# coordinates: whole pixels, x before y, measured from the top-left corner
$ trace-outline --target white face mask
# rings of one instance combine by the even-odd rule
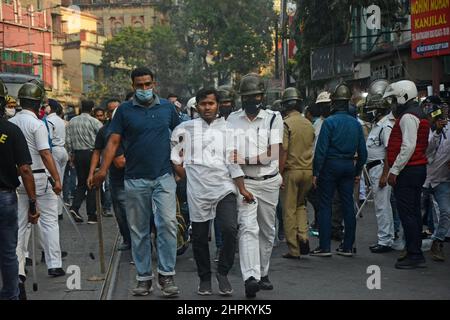
[[[14,108],[5,108],[5,112],[6,116],[10,118],[14,117],[16,113],[16,109]]]

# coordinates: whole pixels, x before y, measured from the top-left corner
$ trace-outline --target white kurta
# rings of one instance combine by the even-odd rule
[[[233,181],[234,178],[245,176],[239,165],[230,163],[229,159],[233,150],[233,131],[227,128],[227,122],[222,118],[215,119],[209,126],[203,119],[199,118],[194,120],[185,122],[179,125],[172,133],[172,149],[171,160],[175,163],[179,164],[183,163],[187,177],[187,194],[191,222],[204,222],[215,218],[217,204],[230,193],[238,193],[237,189]],[[180,157],[180,150],[183,150],[183,157]],[[179,137],[183,137],[181,143]]]

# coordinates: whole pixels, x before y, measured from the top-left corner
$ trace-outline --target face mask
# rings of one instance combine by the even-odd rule
[[[136,91],[136,98],[141,102],[145,103],[149,103],[153,98],[153,90],[151,89],[146,90],[138,89]]]
[[[219,115],[222,117],[227,118],[232,112],[232,107],[221,107],[219,110]]]
[[[6,108],[5,111],[6,116],[10,118],[14,117],[16,113],[16,110],[13,108]]]
[[[247,114],[253,115],[257,113],[259,108],[263,105],[262,104],[259,100],[247,100],[242,103],[243,108]]]

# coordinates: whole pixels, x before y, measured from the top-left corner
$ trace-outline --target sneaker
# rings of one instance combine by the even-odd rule
[[[212,295],[212,287],[211,280],[203,280],[205,281],[200,280],[197,293],[202,296],[207,296]]]
[[[435,240],[434,240],[432,244],[431,250],[431,254],[434,261],[438,261],[443,262],[445,261],[445,257],[443,249],[443,244],[441,241]]]
[[[302,241],[303,240],[299,241],[300,253],[302,255],[308,255],[310,252],[310,247],[309,242],[308,240]]]
[[[329,250],[327,251],[323,250],[319,247],[318,247],[310,253],[310,256],[327,257],[331,257],[332,255],[332,254]]]
[[[216,277],[218,284],[219,290],[219,294],[223,296],[231,296],[233,292],[232,286],[231,285],[226,275],[222,275],[218,273],[217,272]]]
[[[273,285],[270,281],[268,276],[263,276],[265,277],[261,277],[261,279],[258,284],[259,284],[259,288],[262,290],[273,290]]]
[[[75,222],[79,223],[83,223],[84,221],[83,219],[75,210],[71,209],[70,212],[71,215],[75,221]]]
[[[97,224],[98,220],[97,222],[97,216],[95,215],[90,215],[89,217],[88,215],[88,220],[87,224],[91,224],[92,225]]]
[[[131,245],[127,243],[123,243],[119,245],[117,250],[120,251],[127,251],[131,249]]]
[[[113,214],[108,210],[103,210],[102,212],[102,216],[105,217],[113,217]]]
[[[341,246],[336,249],[336,253],[339,255],[347,257],[353,257],[353,250],[351,249],[345,249]]]
[[[136,288],[132,290],[133,297],[134,296],[146,296],[152,292],[153,291],[152,282],[153,281],[149,280],[147,281],[138,281]]]
[[[179,295],[180,291],[178,287],[176,286],[174,281],[173,276],[164,276],[160,274],[158,276],[158,287],[162,292],[164,296],[169,297],[174,297],[178,295]]]
[[[395,268],[398,269],[409,269],[424,268],[426,267],[424,258],[420,259],[412,259],[408,257],[406,257],[406,258],[401,261],[400,261],[395,264]]]
[[[246,297],[249,298],[255,298],[256,296],[256,294],[260,289],[258,281],[253,277],[249,277],[245,282],[245,289]]]
[[[61,268],[50,268],[52,269],[48,269],[48,275],[53,277],[57,277],[64,276],[66,274],[65,271]]]

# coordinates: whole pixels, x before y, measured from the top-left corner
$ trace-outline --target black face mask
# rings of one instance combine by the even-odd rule
[[[258,110],[262,105],[261,101],[252,99],[252,100],[243,101],[242,106],[246,113],[252,115],[257,114]]]
[[[220,117],[222,117],[227,118],[232,112],[233,108],[231,107],[220,107],[219,112]]]

